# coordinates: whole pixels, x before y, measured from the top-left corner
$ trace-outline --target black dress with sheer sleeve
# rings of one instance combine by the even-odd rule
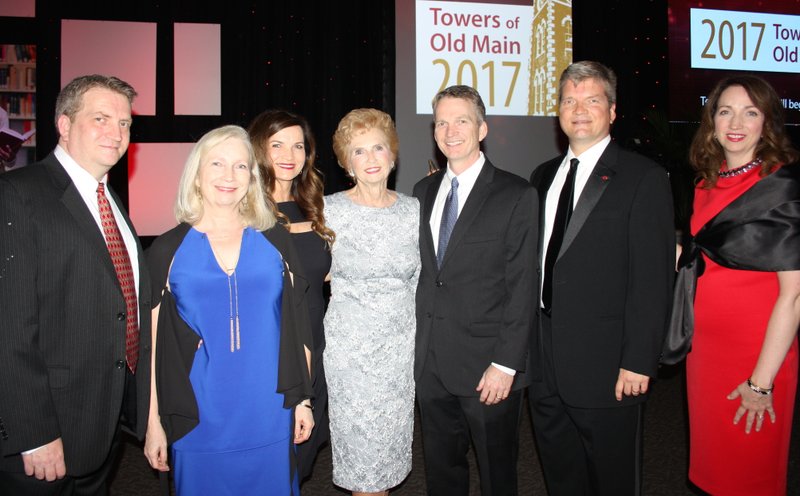
[[[314,347],[312,359],[313,366],[312,377],[314,393],[314,417],[315,425],[309,440],[297,446],[297,455],[298,471],[301,481],[311,474],[315,458],[320,448],[329,441],[327,386],[323,364],[322,355],[325,348],[325,337],[323,323],[325,308],[324,281],[330,269],[331,263],[331,253],[322,237],[313,231],[292,233],[292,239],[309,284],[307,299]],[[293,223],[308,222],[295,201],[277,203],[279,211]]]

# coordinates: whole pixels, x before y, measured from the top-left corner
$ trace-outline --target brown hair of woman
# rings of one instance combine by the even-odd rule
[[[314,166],[316,152],[314,136],[308,123],[302,116],[283,110],[267,110],[258,115],[252,122],[248,130],[258,164],[261,169],[266,191],[271,195],[275,190],[276,177],[269,158],[268,145],[269,138],[286,128],[298,126],[302,129],[305,148],[305,162],[300,173],[292,180],[291,195],[305,218],[310,221],[312,230],[324,239],[330,247],[335,238],[335,233],[326,226],[324,217],[323,182],[320,174]],[[282,224],[289,225],[289,219],[277,211],[276,215]]]
[[[725,159],[723,148],[715,137],[715,116],[717,112],[720,97],[725,90],[733,86],[740,86],[744,89],[756,108],[764,114],[762,135],[755,152],[755,156],[763,160],[760,173],[763,177],[770,174],[778,165],[792,163],[800,159],[800,154],[793,147],[785,131],[784,120],[784,109],[777,93],[769,83],[760,77],[749,75],[737,75],[722,79],[710,93],[702,112],[700,125],[695,135],[689,151],[689,159],[699,178],[705,180],[704,188],[709,189],[714,187],[718,178],[718,172]],[[729,164],[730,167],[737,167],[744,164]]]

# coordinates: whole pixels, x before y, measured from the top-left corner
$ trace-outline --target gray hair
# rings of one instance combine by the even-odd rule
[[[564,87],[567,81],[571,81],[576,85],[585,80],[590,79],[595,79],[603,85],[604,89],[609,105],[616,103],[616,97],[617,77],[613,70],[606,66],[596,61],[580,61],[571,64],[565,69],[561,75],[559,83],[558,101],[560,102],[562,97]]]

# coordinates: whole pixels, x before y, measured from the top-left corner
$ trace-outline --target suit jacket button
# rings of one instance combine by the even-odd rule
[[[117,314],[117,320],[120,321],[124,321],[126,318],[126,314],[123,312],[121,312]]]
[[[443,281],[436,281],[436,287],[442,287],[444,285]]]
[[[123,360],[117,360],[115,364],[116,366],[116,368],[121,369],[125,367],[125,361]]]

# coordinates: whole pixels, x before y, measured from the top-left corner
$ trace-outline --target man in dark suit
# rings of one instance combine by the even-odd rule
[[[438,146],[448,160],[447,168],[422,179],[413,190],[421,205],[420,248],[422,264],[416,300],[417,332],[416,340],[415,373],[421,416],[428,493],[432,495],[467,495],[469,488],[467,453],[472,439],[479,467],[483,495],[517,494],[516,473],[518,425],[524,387],[530,383],[525,374],[533,314],[529,301],[537,295],[535,268],[537,205],[535,192],[523,179],[494,167],[479,149],[486,134],[485,107],[478,92],[467,86],[452,86],[441,91],[433,100],[434,134]]]
[[[607,495],[619,496],[639,494],[641,483],[641,415],[651,376],[655,376],[668,315],[674,269],[674,236],[672,199],[666,171],[651,161],[621,148],[610,140],[610,126],[615,118],[616,75],[602,64],[587,61],[571,64],[561,76],[559,94],[559,122],[570,143],[566,155],[540,165],[530,179],[539,192],[542,281],[539,336],[531,351],[541,359],[543,380],[532,383],[529,392],[535,434],[549,495]]]
[[[136,94],[129,84],[114,77],[93,75],[76,78],[60,92],[56,105],[56,124],[59,136],[58,147],[41,162],[0,176],[0,396],[0,494],[83,495],[108,494],[107,479],[117,451],[120,426],[127,427],[142,438],[147,421],[150,381],[150,289],[141,246],[119,199],[105,185],[108,172],[126,152],[130,139],[131,103]]]

